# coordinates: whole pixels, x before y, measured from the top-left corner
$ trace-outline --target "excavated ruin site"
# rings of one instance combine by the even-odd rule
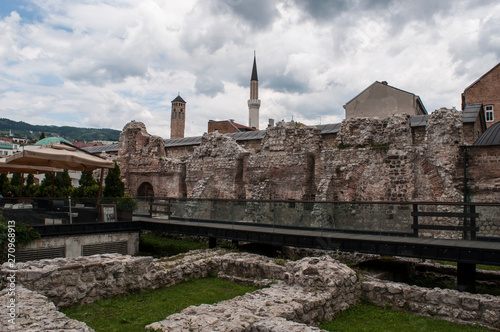
[[[78,305],[131,292],[172,286],[192,278],[202,278],[216,272],[220,278],[258,285],[261,289],[229,300],[210,305],[191,306],[158,322],[152,323],[144,328],[159,331],[321,331],[313,325],[320,321],[331,320],[336,313],[354,305],[363,298],[382,306],[398,308],[424,316],[432,316],[451,321],[497,327],[500,317],[500,297],[480,295],[439,288],[430,289],[379,279],[366,275],[361,277],[351,268],[326,254],[316,257],[308,257],[295,261],[271,258],[261,255],[216,249],[194,251],[164,260],[115,254],[107,254],[67,259],[62,258],[19,263],[16,270],[18,311],[17,326],[7,325],[7,317],[2,315],[0,324],[9,331],[19,331],[20,326],[26,331],[52,330],[63,331],[94,331],[84,323],[67,317],[56,308]],[[6,288],[0,292],[0,306],[7,306]],[[4,263],[1,273],[6,277],[9,267]],[[368,258],[354,255],[349,259],[360,261]]]

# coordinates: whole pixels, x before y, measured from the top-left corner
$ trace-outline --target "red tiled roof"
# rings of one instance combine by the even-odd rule
[[[229,120],[237,129],[244,129],[250,131],[254,131],[257,129],[253,128],[239,124],[233,121]]]

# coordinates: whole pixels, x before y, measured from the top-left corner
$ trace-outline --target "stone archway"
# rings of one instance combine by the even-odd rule
[[[137,196],[140,197],[153,197],[154,195],[154,189],[152,185],[148,182],[143,182],[138,188],[137,192]]]

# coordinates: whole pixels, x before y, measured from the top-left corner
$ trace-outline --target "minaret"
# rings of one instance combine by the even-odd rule
[[[249,127],[254,128],[258,130],[259,128],[259,111],[261,102],[258,98],[258,81],[256,61],[255,51],[254,54],[254,59],[252,73],[250,83],[250,99],[248,100],[249,114]]]
[[[185,120],[186,102],[181,98],[180,94],[172,101],[171,116],[171,139],[176,138],[183,138],[185,129]]]

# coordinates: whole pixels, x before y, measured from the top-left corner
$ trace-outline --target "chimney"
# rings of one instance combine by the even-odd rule
[[[268,127],[274,127],[274,119],[269,119],[269,122]]]
[[[386,85],[388,85],[387,81],[382,81],[381,84]]]

